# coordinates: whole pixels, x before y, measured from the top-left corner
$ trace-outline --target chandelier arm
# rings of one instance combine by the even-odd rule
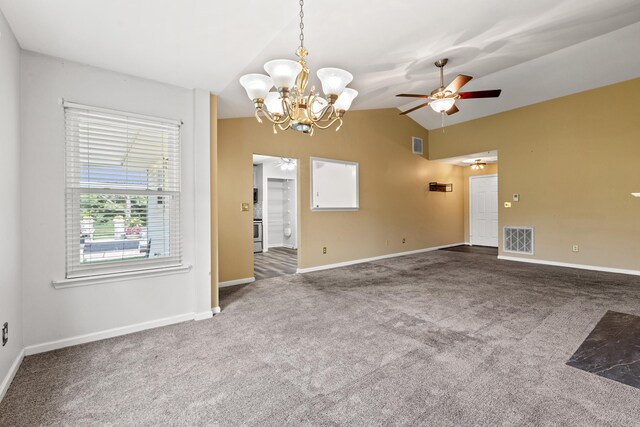
[[[334,105],[328,104],[322,111],[319,118],[316,122],[324,122],[332,120],[338,117],[334,115],[335,111],[335,109]],[[330,111],[329,116],[325,117],[329,111]]]
[[[327,129],[333,125],[336,121],[338,121],[342,122],[342,120],[340,117],[336,117],[332,119],[331,120],[326,126],[323,126],[318,123],[319,122],[314,122],[314,125],[323,130],[326,129]]]
[[[318,119],[312,108],[313,103],[317,101],[317,95],[314,95],[313,90],[314,89],[312,89],[308,97],[308,101],[306,107],[307,116],[312,120],[310,121],[316,122]]]
[[[285,116],[282,120],[278,120],[271,112],[262,108],[258,108],[260,109],[256,109],[256,113],[255,113],[257,120],[258,118],[259,123],[262,123],[262,121],[259,117],[258,113],[261,113],[266,119],[272,123],[276,124],[280,124],[285,123],[288,119],[289,118]]]
[[[316,101],[319,103],[318,99],[318,95],[310,95],[310,100],[307,106],[307,114],[310,119],[315,123],[322,121],[328,109],[329,105],[323,107],[319,114],[315,114],[313,110],[313,105]]]
[[[312,97],[310,96],[310,100],[307,106],[307,114],[310,119],[315,123],[326,121],[332,117],[326,118],[324,117],[329,109],[330,105],[323,107],[319,114],[314,114],[312,107],[313,103],[317,101],[318,96],[316,95]]]
[[[278,124],[278,127],[283,131],[287,130],[288,128],[289,130],[290,124],[288,124],[285,126],[281,125],[283,124]]]
[[[285,101],[283,98],[283,102],[284,114],[286,118],[287,116],[289,120],[293,120],[293,117],[290,102],[292,101]],[[294,103],[297,103],[297,97],[294,92]]]

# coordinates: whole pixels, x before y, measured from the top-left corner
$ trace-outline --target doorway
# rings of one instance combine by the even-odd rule
[[[254,278],[259,280],[296,273],[298,261],[298,166],[297,159],[282,157],[253,155],[254,177]]]
[[[498,175],[489,175],[473,176],[469,177],[469,212],[470,242],[473,245],[498,247]]]

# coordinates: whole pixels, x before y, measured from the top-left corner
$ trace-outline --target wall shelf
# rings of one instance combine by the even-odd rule
[[[429,185],[429,191],[442,192],[452,192],[453,190],[453,185],[452,183],[446,184],[435,182],[430,182]]]

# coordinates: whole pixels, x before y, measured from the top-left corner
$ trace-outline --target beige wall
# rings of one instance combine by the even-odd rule
[[[640,78],[629,81],[561,98],[448,127],[445,133],[435,132],[430,133],[429,158],[436,159],[498,149],[500,162],[499,187],[500,210],[499,221],[501,230],[504,225],[535,226],[535,259],[635,270],[640,270],[640,199],[631,197],[630,192],[640,192],[640,104]],[[508,209],[501,206],[518,192],[522,200]],[[572,253],[572,244],[579,244],[579,253]]]
[[[305,268],[454,243],[463,242],[463,192],[437,193],[427,191],[429,181],[452,182],[457,189],[462,188],[462,167],[435,163],[411,153],[411,136],[421,136],[427,144],[428,132],[409,118],[398,115],[397,108],[349,112],[339,133],[332,130],[318,131],[312,138],[289,130],[275,135],[268,123],[258,124],[254,118],[219,120],[218,125],[219,281],[253,277],[252,212],[241,212],[241,203],[252,201],[252,153],[299,158],[298,187],[300,205],[298,221],[300,229],[299,250],[299,268]],[[309,156],[360,162],[360,209],[356,212],[310,212]],[[328,254],[322,255],[322,246],[328,247]]]
[[[470,216],[469,211],[470,205],[469,182],[469,177],[476,176],[498,174],[498,167],[497,163],[488,163],[484,169],[480,170],[474,170],[469,166],[463,168],[463,183],[464,187],[463,198],[463,202],[464,218],[463,222],[464,226],[464,243],[470,243]]]

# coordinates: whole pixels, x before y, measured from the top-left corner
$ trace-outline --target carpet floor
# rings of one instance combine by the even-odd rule
[[[0,406],[0,426],[171,425],[337,425],[512,426],[517,425],[628,426],[640,424],[640,390],[565,364],[608,310],[640,316],[640,280],[636,277],[500,261],[482,254],[437,251],[335,269],[263,280],[223,294],[222,313],[209,320],[179,324],[27,357]]]

